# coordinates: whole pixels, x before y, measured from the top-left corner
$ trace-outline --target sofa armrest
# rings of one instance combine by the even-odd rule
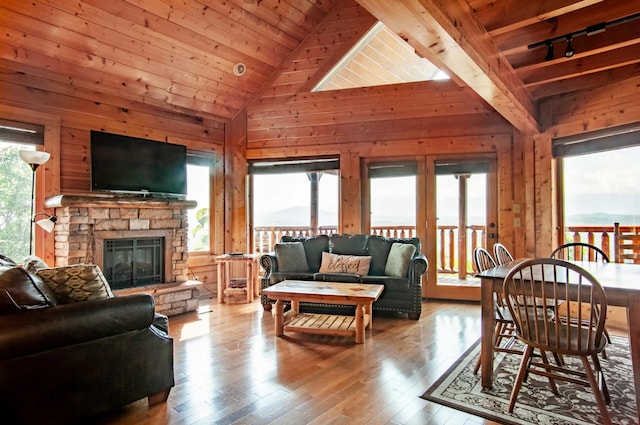
[[[428,267],[428,262],[424,254],[418,254],[412,259],[409,265],[408,272],[408,276],[411,282],[417,283],[421,282],[421,275],[427,271]]]
[[[136,294],[127,296],[68,304],[36,310],[0,316],[0,360],[8,359],[79,343],[150,327],[154,319],[154,300],[150,294]]]
[[[264,270],[264,278],[267,282],[271,274],[278,271],[277,259],[274,253],[269,253],[261,256],[260,261],[261,266]]]

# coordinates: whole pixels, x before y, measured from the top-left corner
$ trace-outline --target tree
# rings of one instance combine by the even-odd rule
[[[32,172],[29,166],[20,159],[18,152],[21,148],[19,146],[0,143],[0,253],[17,261],[24,259],[29,253],[29,227],[31,220],[31,192]]]
[[[200,251],[209,249],[209,208],[203,208],[196,210],[196,220],[197,222],[194,227],[190,229],[191,237],[189,240],[189,251]]]

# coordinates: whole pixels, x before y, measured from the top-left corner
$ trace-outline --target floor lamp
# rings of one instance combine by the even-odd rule
[[[36,223],[42,227],[48,232],[51,232],[57,218],[54,216],[49,216],[44,213],[35,214],[35,174],[38,167],[48,161],[50,157],[49,153],[43,151],[31,150],[20,150],[19,152],[20,158],[30,166],[32,170],[31,206],[29,225],[30,230],[29,243],[29,255],[33,255],[33,237],[34,223]],[[49,217],[35,222],[35,218],[39,215],[46,215]]]

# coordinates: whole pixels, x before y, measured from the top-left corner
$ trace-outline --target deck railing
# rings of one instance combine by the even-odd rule
[[[263,226],[254,228],[254,252],[259,253],[272,252],[275,244],[284,236],[307,237],[317,234],[337,234],[337,226],[321,226],[316,234],[310,227],[300,226]],[[437,269],[438,273],[458,273],[458,225],[442,225],[437,227],[438,239]],[[565,229],[565,242],[586,242],[599,247],[612,259],[614,258],[613,247],[613,225],[611,226],[570,226]],[[472,251],[475,247],[484,246],[486,227],[482,225],[469,225],[467,229],[467,267],[469,272],[473,271]],[[415,237],[416,233],[415,226],[407,225],[399,226],[372,226],[372,234],[388,237]],[[628,232],[635,231],[633,226],[621,226],[621,232]]]
[[[566,243],[573,242],[584,242],[598,247],[604,251],[609,257],[610,261],[613,261],[614,257],[613,247],[613,236],[614,230],[613,226],[570,226],[565,229],[565,239]],[[621,232],[632,232],[635,227],[633,226],[620,226]],[[574,260],[581,260],[579,257]]]
[[[274,246],[283,236],[308,237],[317,234],[334,234],[338,231],[336,226],[321,226],[318,232],[314,232],[310,227],[302,226],[260,226],[254,228],[254,252],[259,253],[273,252]],[[438,226],[439,237],[438,272],[443,273],[457,273],[457,252],[458,226]],[[416,236],[416,227],[411,225],[400,225],[396,226],[372,226],[372,234],[393,238],[408,238]],[[475,225],[468,227],[467,238],[470,246],[467,250],[468,264],[472,264],[471,257],[471,252],[484,238],[485,226]]]

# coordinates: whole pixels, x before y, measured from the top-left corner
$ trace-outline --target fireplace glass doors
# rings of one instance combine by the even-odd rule
[[[112,289],[121,289],[160,283],[164,281],[163,246],[164,238],[160,237],[145,238],[109,239],[104,241],[104,247],[103,272]]]

